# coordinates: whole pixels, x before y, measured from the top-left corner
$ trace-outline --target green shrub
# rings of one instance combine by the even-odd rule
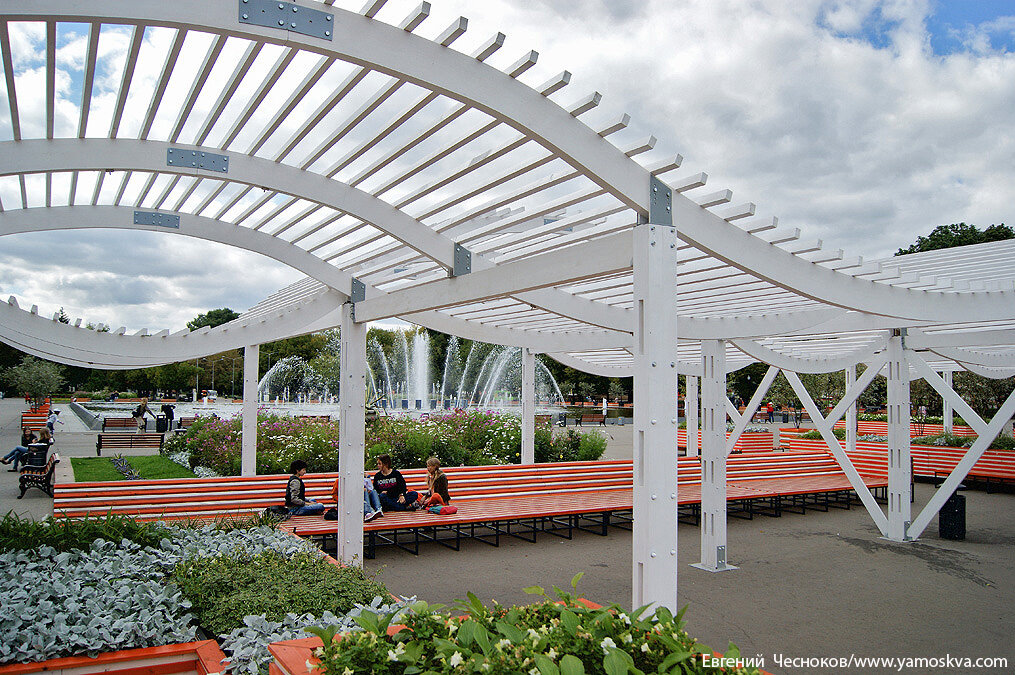
[[[62,552],[78,549],[87,551],[95,539],[103,539],[116,543],[126,539],[139,545],[157,547],[162,539],[170,534],[168,529],[154,523],[138,523],[134,519],[109,512],[104,518],[90,519],[58,518],[48,517],[40,521],[25,519],[10,511],[0,521],[0,551],[32,549],[42,546],[48,546]]]
[[[581,434],[577,455],[578,461],[595,461],[599,459],[605,451],[607,443],[605,436],[596,431]]]
[[[796,437],[805,440],[821,440],[823,437],[819,430],[811,430]],[[835,437],[839,440],[846,440],[846,429],[834,428],[832,431]]]
[[[415,603],[407,615],[398,619],[405,627],[391,637],[386,632],[393,619],[364,612],[355,620],[365,631],[344,633],[341,640],[334,640],[336,629],[307,629],[321,638],[325,646],[317,653],[323,673],[331,675],[354,673],[462,673],[605,674],[672,672],[691,673],[719,672],[718,668],[704,666],[702,656],[713,651],[684,633],[683,610],[675,616],[662,606],[649,615],[644,607],[628,614],[617,605],[592,610],[569,595],[558,591],[561,602],[545,601],[538,604],[508,608],[496,605],[488,609],[470,592],[468,603],[459,603],[450,616],[423,602]],[[724,672],[731,674],[759,673],[758,669],[727,667]],[[726,656],[736,659],[740,652],[731,644]]]
[[[228,556],[201,557],[185,561],[176,566],[172,578],[190,602],[201,626],[215,634],[224,634],[243,625],[243,618],[248,615],[263,615],[270,620],[281,620],[288,612],[320,615],[326,611],[341,615],[352,609],[356,603],[367,604],[376,596],[390,596],[383,585],[368,578],[360,567],[339,567],[317,554],[308,552],[288,556],[275,551],[268,551],[249,558]]]
[[[971,447],[977,438],[976,436],[968,436],[949,434],[939,434],[914,438],[911,444],[920,445],[965,448]],[[989,449],[1011,450],[1015,450],[1015,440],[1012,436],[1000,435],[989,445]]]

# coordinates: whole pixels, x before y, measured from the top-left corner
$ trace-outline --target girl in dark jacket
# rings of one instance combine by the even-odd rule
[[[416,491],[408,491],[405,480],[398,470],[394,469],[390,455],[385,453],[377,457],[378,472],[374,474],[373,481],[374,489],[379,493],[381,507],[385,511],[398,511],[413,510],[419,495]]]

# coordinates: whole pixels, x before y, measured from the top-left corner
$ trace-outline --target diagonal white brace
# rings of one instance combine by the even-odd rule
[[[761,404],[763,398],[781,369],[774,366],[770,366],[752,397],[747,405],[743,414],[736,421],[734,430],[727,439],[726,450],[727,457],[730,453],[748,425]]]
[[[801,382],[797,374],[790,371],[782,371],[810,416],[847,478],[871,516],[882,535],[886,534],[888,525],[887,518],[832,432],[831,425],[821,414],[813,400]]]
[[[917,355],[910,353],[910,363],[925,380],[946,399],[952,400],[961,415],[978,433],[977,439],[911,524],[909,531],[912,538],[917,538],[966,476],[1000,432],[1005,424],[1015,413],[1015,390],[1011,393],[989,424],[985,424],[959,396]]]

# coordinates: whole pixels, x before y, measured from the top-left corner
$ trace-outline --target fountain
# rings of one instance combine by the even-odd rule
[[[431,340],[428,332],[421,331],[397,331],[387,350],[376,337],[370,339],[367,350],[368,398],[389,409],[420,410],[455,407],[516,405],[520,390],[521,352],[519,348],[488,345],[472,342],[466,352],[457,336],[449,339],[442,368],[431,369]],[[324,403],[334,398],[323,377],[305,360],[296,355],[278,360],[262,377],[258,386],[258,400],[264,402],[307,404],[315,400]],[[549,370],[538,358],[536,364],[536,400],[561,402],[563,398]],[[329,341],[328,349],[337,350],[336,341]]]

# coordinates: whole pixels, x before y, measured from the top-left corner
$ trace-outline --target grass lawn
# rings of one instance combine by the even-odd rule
[[[128,462],[138,471],[143,479],[182,478],[192,478],[196,476],[191,471],[161,456],[133,456],[127,458]],[[76,457],[71,459],[72,466],[76,482],[90,482],[124,480],[122,476],[107,457]]]

